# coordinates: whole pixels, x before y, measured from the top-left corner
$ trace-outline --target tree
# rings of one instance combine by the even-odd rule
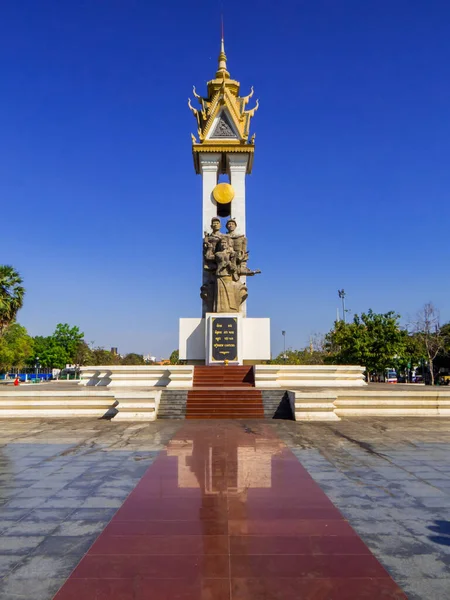
[[[180,363],[179,356],[179,349],[175,350],[171,353],[170,358],[169,360],[171,365],[176,365]]]
[[[57,343],[53,336],[49,336],[45,337],[41,336],[36,336],[34,339],[34,351],[32,356],[29,361],[30,366],[33,366],[38,358],[42,367],[51,368],[57,368],[61,369],[65,368],[66,364],[72,364],[71,358],[65,348]]]
[[[270,360],[270,364],[304,365],[324,364],[324,353],[320,351],[316,350],[311,351],[310,349],[294,350],[290,349],[285,351],[287,353],[282,352],[274,359]]]
[[[83,340],[83,341],[79,342],[78,346],[77,346],[73,362],[73,364],[79,365],[81,366],[94,364],[92,362],[92,351],[87,343]]]
[[[440,334],[443,336],[445,343],[446,347],[446,351],[450,350],[450,322],[441,326],[440,330]]]
[[[0,335],[2,335],[8,326],[15,321],[18,311],[22,308],[25,291],[22,285],[23,281],[20,275],[12,266],[4,265],[0,265]]]
[[[75,360],[81,344],[84,343],[84,335],[77,326],[71,326],[66,323],[64,324],[58,323],[52,337],[56,345],[63,348],[68,358],[68,363],[73,364],[77,361]]]
[[[50,336],[36,336],[34,339],[34,355],[28,364],[33,365],[38,357],[40,363],[43,367],[64,369],[67,364],[88,364],[90,356],[86,351],[86,345],[83,339],[84,335],[77,326],[72,326],[60,323],[56,327],[54,333]]]
[[[27,362],[33,353],[33,338],[29,336],[26,329],[18,323],[13,323],[8,327],[0,338],[0,370],[6,371],[13,367],[23,367]]]
[[[121,364],[124,365],[144,365],[145,363],[143,356],[139,354],[135,353],[129,353],[121,360]]]
[[[101,347],[95,347],[91,352],[90,362],[85,364],[98,365],[118,365],[120,362],[120,356],[105,349]]]
[[[407,330],[402,330],[404,337],[404,349],[403,353],[396,356],[393,365],[395,366],[397,373],[404,373],[406,381],[411,381],[412,371],[414,367],[422,363],[425,358],[420,342],[415,334],[409,334]]]
[[[326,348],[329,353],[327,361],[333,364],[357,364],[366,367],[367,374],[369,380],[371,372],[380,375],[388,368],[392,366],[396,357],[403,355],[405,347],[405,336],[399,325],[399,315],[392,311],[382,314],[378,314],[369,309],[368,313],[362,313],[361,316],[355,315],[352,323],[346,323],[336,320],[334,329],[326,335]]]
[[[441,332],[439,310],[435,308],[431,302],[427,302],[417,314],[415,319],[412,324],[412,330],[418,341],[424,354],[427,358],[429,366],[431,381],[431,385],[435,384],[434,362],[438,354],[444,351],[446,340],[446,332]]]

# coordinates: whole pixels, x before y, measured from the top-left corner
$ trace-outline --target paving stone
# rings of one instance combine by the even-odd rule
[[[12,509],[26,509],[24,508],[30,509],[35,508],[41,506],[45,502],[45,498],[40,497],[19,498],[17,497],[8,502],[7,508]]]
[[[53,536],[77,536],[92,535],[100,533],[104,528],[108,521],[103,522],[101,521],[84,521],[80,520],[78,521],[67,521],[58,526],[53,532]]]
[[[40,556],[64,556],[68,554],[74,554],[78,556],[81,556],[87,552],[97,537],[97,533],[93,533],[95,534],[74,536],[49,535],[39,546],[33,553],[34,554]]]
[[[45,509],[39,508],[40,509],[35,509],[28,513],[22,520],[22,522],[28,522],[28,521],[37,523],[42,522],[50,522],[59,523],[69,517],[70,514],[74,512],[74,508],[57,508],[59,509],[49,508]]]
[[[14,568],[18,565],[24,560],[24,556],[19,554],[20,555],[0,555],[0,579],[6,575]]]
[[[71,521],[75,520],[76,521],[80,520],[89,521],[100,521],[107,522],[110,520],[117,510],[116,508],[79,508],[72,513],[67,519]]]
[[[428,578],[424,579],[412,578],[397,578],[397,581],[407,594],[409,600],[448,600],[450,597],[450,580],[446,578],[444,579],[432,579]]]
[[[66,578],[37,578],[34,576],[27,579],[18,579],[14,577],[14,573],[7,576],[2,582],[0,593],[0,600],[51,600],[64,582]]]
[[[383,563],[388,569],[395,579],[402,577],[433,579],[435,578],[439,579],[450,578],[450,571],[440,555],[432,553],[402,557],[390,556],[383,554],[381,559]]]
[[[61,508],[65,508],[69,509],[70,508],[75,509],[80,507],[83,503],[83,499],[71,497],[63,498],[55,498],[53,497],[41,503],[40,508],[45,509]]]
[[[2,534],[4,536],[34,536],[49,535],[55,530],[57,526],[55,522],[48,522],[44,521],[34,522],[24,520],[15,523],[8,527]]]
[[[0,539],[0,554],[4,555],[9,554],[14,555],[27,554],[41,544],[45,537],[41,536],[2,536]]]
[[[102,496],[91,496],[82,503],[81,508],[119,508],[123,503],[123,498],[110,498]]]
[[[7,521],[11,522],[12,521],[17,521],[21,519],[31,512],[31,508],[10,508],[8,506],[4,507],[0,507],[0,527],[3,522]]]

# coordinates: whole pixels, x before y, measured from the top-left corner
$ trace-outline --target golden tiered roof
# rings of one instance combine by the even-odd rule
[[[218,60],[218,68],[215,78],[207,83],[207,98],[198,95],[194,86],[193,93],[200,106],[197,110],[188,99],[188,105],[197,120],[197,129],[198,141],[192,133],[194,164],[198,174],[199,168],[198,153],[203,152],[220,153],[241,152],[250,154],[247,172],[251,172],[254,149],[254,135],[249,139],[250,122],[259,106],[258,99],[253,109],[247,110],[247,106],[254,93],[252,87],[249,96],[239,97],[240,84],[238,81],[231,79],[227,67],[227,60],[224,48],[224,41],[222,36],[220,53]],[[226,167],[223,159],[221,170],[225,171]]]

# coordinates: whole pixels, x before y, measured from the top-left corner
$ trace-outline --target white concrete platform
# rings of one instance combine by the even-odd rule
[[[156,389],[152,390],[139,391],[133,389],[108,391],[99,389],[73,390],[60,391],[54,390],[20,389],[0,390],[0,418],[62,418],[81,417],[106,418],[154,421],[157,417],[161,391]]]
[[[91,417],[101,418],[111,411],[118,404],[112,392],[96,390],[94,394],[80,390],[74,391],[58,391],[48,390],[42,391],[35,389],[28,389],[0,390],[0,418],[22,418],[37,417],[44,418]]]
[[[450,388],[431,388],[426,386],[410,391],[397,391],[394,386],[393,391],[377,390],[366,390],[362,393],[355,390],[339,391],[335,403],[335,414],[340,417],[347,416],[450,416]]]
[[[255,377],[255,384],[257,388],[281,388],[288,389],[294,387],[364,387],[367,385],[364,378],[364,368],[359,366],[345,365],[255,365],[254,369]]]
[[[450,390],[424,388],[407,390],[397,390],[392,385],[392,390],[354,389],[345,389],[339,388],[315,391],[289,390],[288,395],[295,420],[302,421],[310,421],[339,420],[343,417],[359,417],[363,416],[372,417],[397,417],[401,416],[436,417],[450,417]]]
[[[114,418],[116,420],[135,420],[156,421],[161,395],[161,390],[149,391],[137,391],[129,390],[127,391],[114,391],[114,395],[119,404],[117,406],[118,412]]]
[[[309,392],[293,391],[288,391],[289,399],[293,415],[297,421],[335,421],[340,420],[338,416],[335,412],[335,402],[337,398],[337,393],[332,390],[328,391]]]
[[[89,386],[114,388],[119,387],[133,387],[147,388],[151,387],[162,388],[176,388],[183,389],[192,387],[194,366],[190,365],[153,365],[133,366],[112,365],[108,366],[99,366],[81,367],[80,386]]]

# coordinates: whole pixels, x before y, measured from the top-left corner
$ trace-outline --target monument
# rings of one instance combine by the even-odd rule
[[[247,278],[259,274],[260,270],[253,270],[248,266],[249,256],[246,233],[246,196],[245,191],[246,177],[252,170],[255,145],[255,134],[250,138],[250,123],[259,105],[257,100],[252,109],[247,108],[253,96],[253,87],[247,96],[240,96],[240,83],[229,76],[223,36],[216,75],[207,85],[207,96],[203,97],[193,90],[199,108],[194,107],[189,99],[188,104],[197,122],[197,138],[192,133],[192,147],[195,171],[202,176],[203,199],[202,210],[203,251],[200,295],[202,302],[202,316],[198,318],[180,318],[179,348],[180,358],[191,364],[250,364],[270,359],[270,319],[247,318]],[[225,222],[226,233],[221,231],[223,218]]]

